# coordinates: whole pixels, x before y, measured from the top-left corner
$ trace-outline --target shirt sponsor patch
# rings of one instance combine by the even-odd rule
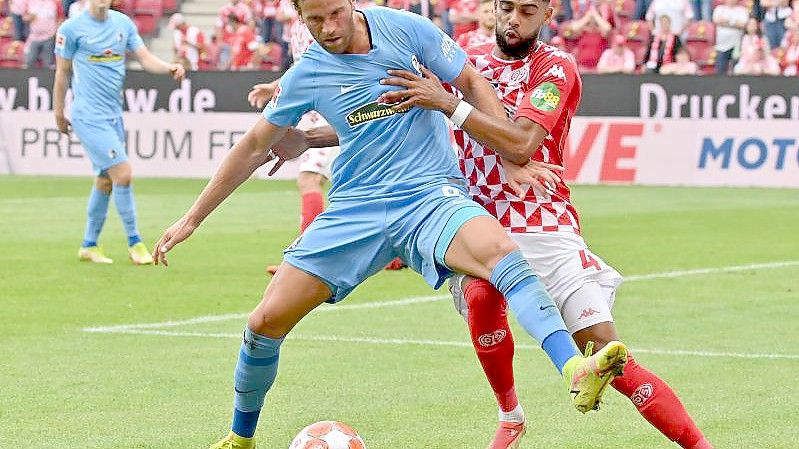
[[[405,113],[410,109],[408,108],[397,111],[393,109],[390,105],[382,104],[375,102],[371,102],[358,108],[346,116],[346,119],[350,127],[354,127],[371,121],[379,120],[391,117],[399,113]]]
[[[550,112],[556,110],[561,100],[561,95],[557,86],[551,82],[545,82],[535,88],[530,97],[530,102],[533,107],[545,112]]]

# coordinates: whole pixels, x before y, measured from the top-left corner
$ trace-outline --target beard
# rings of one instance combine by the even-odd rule
[[[501,31],[497,28],[495,31],[496,43],[502,52],[507,55],[517,59],[521,59],[527,56],[533,48],[538,39],[540,29],[538,30],[530,37],[526,39],[521,39],[516,43],[512,45],[505,39],[505,30]]]

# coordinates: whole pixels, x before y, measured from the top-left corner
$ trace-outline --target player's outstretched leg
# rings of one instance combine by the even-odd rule
[[[108,173],[113,182],[113,188],[112,193],[116,207],[127,235],[128,243],[128,251],[130,260],[137,265],[149,265],[153,263],[151,255],[142,241],[138,231],[137,223],[135,202],[131,183],[132,179],[132,172],[130,164],[126,161],[109,169]]]
[[[112,185],[110,179],[104,176],[98,176],[95,180],[89,197],[87,211],[87,223],[83,241],[78,252],[79,260],[97,263],[110,264],[114,261],[104,255],[102,248],[98,244],[99,238],[107,215]]]
[[[571,394],[575,408],[584,413],[597,408],[603,392],[608,384],[615,376],[620,375],[626,362],[626,348],[621,342],[612,342],[596,354],[589,354],[585,358],[580,356],[556,306],[516,246],[510,239],[496,220],[489,217],[481,216],[470,219],[459,229],[446,252],[445,260],[448,265],[457,271],[488,280],[502,293],[520,324],[534,338],[538,341],[552,362],[563,376]]]
[[[687,449],[712,449],[713,447],[698,428],[680,400],[666,382],[639,364],[630,353],[623,374],[612,381],[611,385],[622,394],[628,397],[643,417],[672,441]],[[584,347],[590,341],[601,347],[610,341],[619,339],[613,322],[603,322],[575,332],[574,337],[579,346]],[[591,295],[602,295],[601,291],[595,291],[600,288],[594,283],[585,284],[576,294]]]
[[[283,340],[290,331],[303,317],[320,304],[331,297],[331,291],[321,280],[284,262],[270,283],[261,302],[250,315],[244,333],[234,377],[234,403],[233,420],[230,432],[223,439],[211,446],[211,449],[251,449],[255,447],[254,435],[266,394],[270,389],[276,377],[280,348]]]
[[[507,320],[507,304],[502,294],[487,281],[480,279],[459,276],[451,280],[451,288],[457,307],[467,321],[472,342],[482,367],[497,400],[499,411],[499,426],[488,449],[514,449],[518,447],[526,430],[524,412],[520,404],[515,390],[513,369],[514,341]]]

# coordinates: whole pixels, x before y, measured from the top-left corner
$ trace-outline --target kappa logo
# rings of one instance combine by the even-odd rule
[[[482,347],[489,347],[494,346],[500,343],[505,339],[507,335],[506,331],[502,329],[499,329],[493,332],[481,335],[478,338],[478,344]]]
[[[586,308],[588,309],[584,309],[578,319],[582,319],[587,318],[595,314],[599,313],[599,312],[591,308]]]
[[[630,397],[631,401],[633,402],[636,407],[640,407],[646,404],[653,395],[654,393],[654,388],[651,384],[647,383],[647,384],[640,385]]]
[[[110,159],[116,159],[117,155],[117,153],[115,149],[110,149],[108,154]]]
[[[557,65],[553,65],[545,75],[546,77],[551,76],[555,77],[564,81],[566,81],[566,75],[564,70],[562,66],[555,64]]]

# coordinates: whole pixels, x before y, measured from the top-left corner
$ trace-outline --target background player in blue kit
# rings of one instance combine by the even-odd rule
[[[127,15],[109,9],[112,0],[89,0],[89,9],[63,23],[57,32],[55,49],[57,64],[54,89],[54,109],[57,126],[62,133],[69,133],[71,127],[78,136],[94,168],[96,179],[89,198],[86,231],[78,255],[80,260],[102,263],[112,263],[97,243],[106,217],[111,194],[127,234],[129,259],[136,265],[152,264],[152,259],[138,232],[135,203],[131,184],[132,172],[127,156],[122,118],[122,88],[125,76],[126,51],[134,52],[145,71],[158,74],[170,74],[178,81],[186,75],[182,65],[167,63],[150,53],[144,45],[135,25]],[[69,120],[65,117],[64,103],[70,75],[74,99]]]
[[[280,85],[263,115],[235,145],[191,209],[162,235],[153,252],[156,263],[167,263],[166,253],[191,235],[201,222],[261,165],[274,158],[274,151],[282,161],[299,155],[280,139],[293,140],[298,134],[290,130],[308,110],[318,111],[338,133],[342,151],[333,166],[329,206],[308,228],[301,238],[285,252],[284,261],[247,323],[235,373],[234,421],[229,435],[211,447],[219,449],[251,449],[255,444],[253,437],[264,399],[276,376],[280,347],[284,338],[302,318],[321,303],[342,301],[355,287],[398,255],[436,289],[455,271],[488,280],[504,294],[519,322],[541,345],[568,385],[576,407],[584,412],[595,406],[608,382],[621,371],[626,361],[626,347],[617,341],[588,359],[579,355],[554,304],[516,247],[496,220],[466,195],[465,183],[451,148],[444,114],[419,108],[397,109],[376,100],[392,87],[380,84],[388,69],[401,68],[421,73],[422,65],[460,90],[466,100],[451,111],[451,118],[468,129],[490,120],[506,122],[505,112],[489,84],[466,61],[466,53],[425,18],[380,7],[355,12],[353,0],[295,0],[294,4],[316,40],[300,60],[282,77]],[[474,111],[466,101],[476,103]]]

